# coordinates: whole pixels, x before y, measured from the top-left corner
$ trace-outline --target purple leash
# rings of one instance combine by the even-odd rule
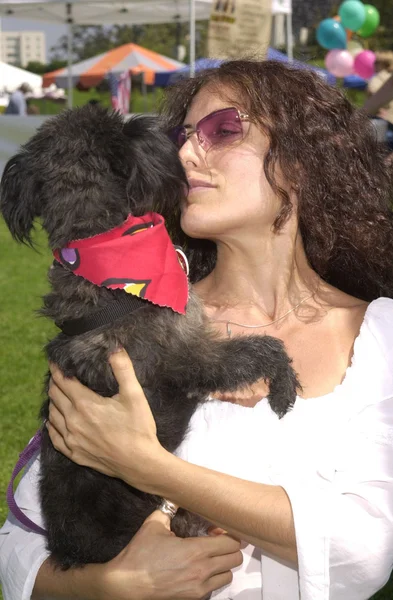
[[[13,484],[17,476],[22,470],[33,456],[40,451],[41,445],[41,430],[38,430],[32,439],[21,453],[12,473],[11,479],[8,486],[6,495],[8,507],[10,511],[18,521],[29,529],[46,537],[47,532],[28,518],[19,508],[15,500],[13,488]]]

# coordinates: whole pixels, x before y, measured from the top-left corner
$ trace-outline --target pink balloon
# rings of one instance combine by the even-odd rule
[[[356,55],[354,59],[354,70],[356,74],[365,79],[371,78],[375,71],[374,66],[375,60],[376,58],[375,53],[369,50],[364,50]]]
[[[333,49],[328,52],[325,58],[325,64],[327,68],[330,73],[337,77],[345,77],[353,73],[354,62],[354,58],[349,51],[341,49]]]

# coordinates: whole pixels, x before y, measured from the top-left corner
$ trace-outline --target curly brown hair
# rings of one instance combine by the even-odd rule
[[[200,89],[207,86],[227,101],[249,113],[251,119],[269,139],[269,149],[264,159],[264,170],[269,184],[282,200],[282,208],[274,223],[275,231],[279,230],[291,214],[292,204],[288,193],[277,184],[275,177],[275,166],[279,165],[284,177],[291,187],[297,191],[299,225],[309,263],[322,278],[342,290],[359,298],[369,301],[381,296],[393,297],[393,250],[392,171],[384,148],[378,143],[371,123],[361,111],[355,109],[339,90],[325,83],[319,75],[307,69],[297,69],[276,61],[231,60],[223,63],[219,68],[202,71],[194,78],[181,81],[167,90],[162,109],[168,127],[182,123],[193,99]],[[208,274],[214,266],[216,254],[214,243],[204,240],[193,240],[179,235],[179,240],[187,245],[190,253],[192,281],[196,281]]]

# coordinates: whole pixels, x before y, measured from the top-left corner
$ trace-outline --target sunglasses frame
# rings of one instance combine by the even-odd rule
[[[230,111],[235,112],[239,121],[249,121],[249,115],[240,111],[237,107],[227,107],[212,112],[201,119],[196,123],[195,128],[189,127],[191,126],[180,125],[170,130],[169,135],[179,149],[180,150],[192,135],[196,132],[198,144],[206,151],[216,144],[210,142],[207,138],[203,137],[201,126],[204,122],[209,121],[216,115],[228,112]],[[182,143],[179,143],[180,136],[182,133],[184,137]]]

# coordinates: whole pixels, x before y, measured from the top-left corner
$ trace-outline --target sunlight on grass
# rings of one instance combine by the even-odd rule
[[[0,376],[2,391],[0,399],[1,418],[0,423],[0,489],[5,490],[11,471],[20,451],[38,427],[38,412],[42,399],[42,390],[43,380],[47,367],[42,347],[53,335],[55,328],[51,322],[35,315],[34,311],[41,306],[41,297],[48,289],[46,273],[51,261],[50,253],[46,247],[46,239],[41,231],[35,236],[38,251],[16,243],[11,237],[1,219],[0,224],[0,274],[1,336],[2,358],[0,365]],[[6,517],[6,508],[2,493],[0,505],[0,522]]]

